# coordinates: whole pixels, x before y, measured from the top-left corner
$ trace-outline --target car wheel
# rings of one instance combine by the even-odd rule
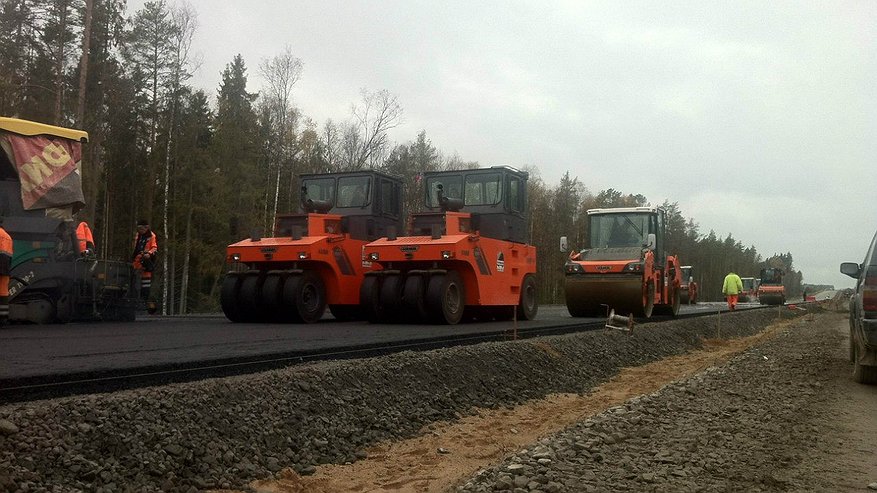
[[[853,375],[853,380],[858,383],[870,385],[874,385],[877,384],[877,366],[865,365],[859,363],[858,354],[856,354],[856,360],[854,364]]]

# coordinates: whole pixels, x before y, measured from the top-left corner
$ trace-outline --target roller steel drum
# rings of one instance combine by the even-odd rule
[[[610,275],[570,276],[566,278],[565,287],[567,307],[573,316],[606,316],[608,309],[614,309],[617,314],[624,315],[632,314],[640,317],[645,315],[643,303],[642,278],[638,276],[624,275]]]
[[[775,291],[777,292],[762,292],[759,296],[759,300],[760,304],[767,305],[782,305],[785,301],[785,297],[783,292]]]

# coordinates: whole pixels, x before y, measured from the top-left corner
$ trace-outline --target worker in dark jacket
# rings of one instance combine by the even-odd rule
[[[144,219],[137,222],[137,231],[134,242],[134,250],[132,258],[134,269],[140,273],[141,279],[141,290],[140,295],[143,300],[148,299],[151,286],[152,275],[155,265],[155,259],[158,249],[156,235],[151,231],[148,221]]]
[[[9,234],[2,228],[3,218],[0,216],[0,326],[4,325],[8,322],[9,314],[9,283],[12,265],[13,247],[13,243]]]

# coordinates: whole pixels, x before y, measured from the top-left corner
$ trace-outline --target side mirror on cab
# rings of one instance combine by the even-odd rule
[[[647,242],[646,247],[650,250],[654,250],[656,247],[656,236],[654,233],[650,233],[647,237]]]
[[[569,247],[568,242],[568,238],[565,236],[561,236],[559,246],[560,252],[565,253],[568,251]]]
[[[861,268],[859,264],[852,262],[845,262],[840,265],[840,272],[849,276],[856,279],[860,276]]]

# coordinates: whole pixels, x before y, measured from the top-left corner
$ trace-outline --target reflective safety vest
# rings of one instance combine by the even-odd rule
[[[733,273],[729,273],[725,278],[723,284],[723,294],[728,295],[737,295],[743,291],[743,287],[741,278],[737,274]]]
[[[83,221],[78,226],[76,232],[79,254],[87,250],[94,250],[94,242],[92,232],[87,223]]]
[[[137,234],[135,235],[133,259],[133,265],[135,269],[150,272],[154,269],[154,257],[158,249],[156,236],[154,232],[148,230],[143,235]],[[148,262],[142,262],[142,253],[147,253],[151,256]]]
[[[0,276],[9,276],[11,271],[12,258],[13,254],[13,241],[9,234],[0,226]]]

